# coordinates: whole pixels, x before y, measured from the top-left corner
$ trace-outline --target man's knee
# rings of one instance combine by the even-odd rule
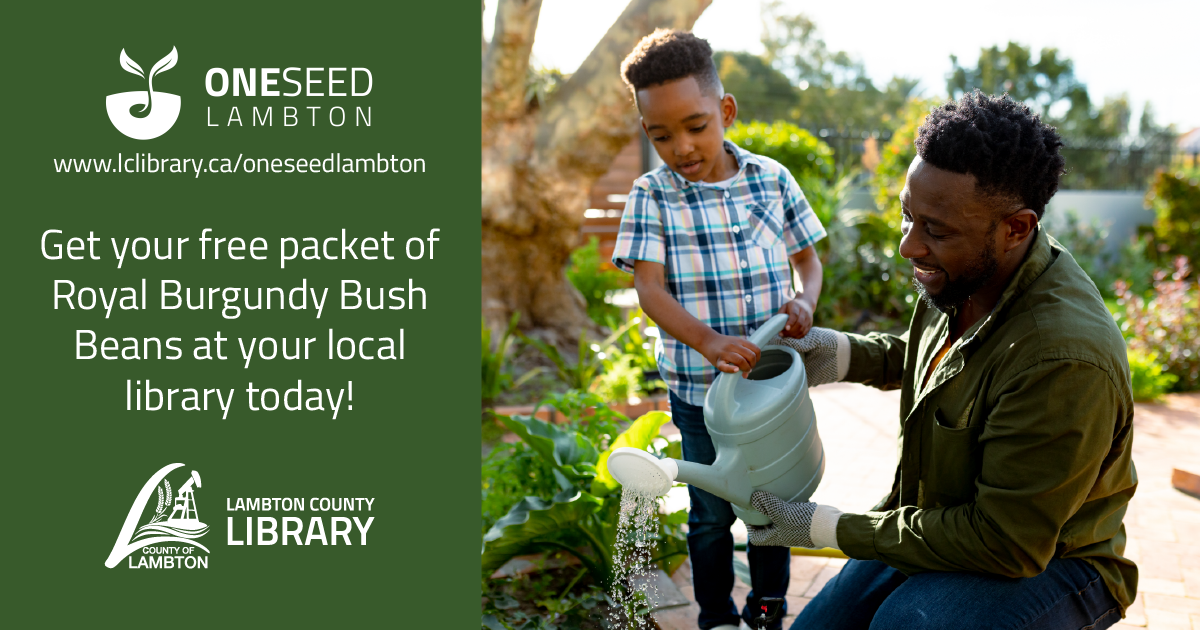
[[[883,603],[877,610],[870,626],[870,630],[958,630],[963,628],[990,627],[986,621],[973,619],[972,610],[958,606],[949,606],[935,597],[929,597],[930,593],[897,589]],[[984,621],[981,626],[978,621]]]

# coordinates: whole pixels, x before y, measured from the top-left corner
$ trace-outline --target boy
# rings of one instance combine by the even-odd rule
[[[684,459],[711,465],[716,453],[705,427],[702,407],[707,389],[718,371],[747,374],[761,354],[746,338],[776,312],[789,314],[784,336],[801,338],[808,332],[821,285],[822,267],[812,245],[826,234],[790,173],[774,160],[747,152],[723,139],[724,129],[734,122],[738,109],[733,95],[723,93],[708,42],[689,33],[660,29],[640,41],[621,66],[623,77],[633,93],[643,127],[665,165],[638,179],[629,195],[613,257],[614,266],[633,273],[641,306],[662,332],[657,350],[659,370],[670,390],[673,421],[682,433]],[[731,595],[733,583],[731,524],[736,520],[728,502],[691,486],[688,542],[701,630],[737,628],[739,617]],[[750,621],[759,597],[784,597],[790,575],[789,549],[749,546],[748,555],[753,587],[741,617]],[[792,291],[789,261],[799,273],[804,290]]]

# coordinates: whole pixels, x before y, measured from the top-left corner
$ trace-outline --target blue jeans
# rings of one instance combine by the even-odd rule
[[[1101,630],[1121,621],[1120,608],[1095,570],[1084,561],[1077,559],[1053,559],[1039,576],[1015,579],[981,573],[931,572],[907,576],[882,562],[851,560],[798,615],[791,630],[830,629],[911,630],[973,628],[1042,630]]]
[[[728,502],[693,486],[688,486],[691,504],[688,522],[688,546],[692,564],[695,599],[700,608],[698,627],[703,630],[724,624],[738,625],[739,621],[737,608],[731,596],[735,577],[733,566],[734,541],[730,529],[736,518]],[[750,545],[747,553],[752,584],[752,588],[742,615],[748,622],[758,610],[757,603],[759,597],[784,597],[790,577],[790,550],[783,547],[758,547]],[[681,432],[683,454],[686,461],[712,465],[716,455],[715,448],[704,424],[703,408],[683,401],[672,392],[670,398],[673,422]],[[782,629],[782,615],[770,628],[774,630]]]

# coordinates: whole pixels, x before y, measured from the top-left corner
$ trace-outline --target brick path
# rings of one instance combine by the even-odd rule
[[[1135,420],[1134,457],[1140,484],[1125,521],[1129,538],[1127,553],[1141,569],[1138,598],[1118,628],[1141,627],[1156,630],[1200,630],[1200,500],[1175,491],[1170,484],[1172,467],[1200,473],[1200,394],[1169,396],[1164,405],[1137,405]],[[889,490],[896,460],[899,394],[851,384],[830,384],[811,391],[827,458],[824,480],[812,500],[850,511],[866,511]],[[792,581],[787,594],[790,616],[784,622],[787,629],[791,619],[843,565],[845,560],[792,556]],[[663,630],[694,628],[698,608],[694,604],[657,613],[656,619]],[[693,598],[689,564],[672,576],[685,596]],[[734,599],[741,607],[750,588],[738,580],[734,590]],[[687,505],[686,490],[676,489],[669,498],[669,503]],[[735,530],[735,538],[745,541],[745,529]]]

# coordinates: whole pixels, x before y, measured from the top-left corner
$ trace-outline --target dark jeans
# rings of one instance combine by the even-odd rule
[[[731,594],[735,577],[733,566],[734,541],[730,529],[736,518],[729,503],[703,490],[689,485],[691,505],[688,521],[688,546],[692,564],[695,599],[700,608],[698,627],[703,630],[724,624],[739,624],[739,615]],[[747,548],[752,587],[743,615],[747,622],[758,609],[756,604],[758,597],[784,597],[790,577],[790,550],[783,547],[757,547],[752,545]],[[684,460],[709,465],[716,459],[715,448],[705,426],[702,407],[689,404],[671,393],[670,398],[673,422],[681,432]],[[783,628],[781,619],[769,627],[773,630]]]
[[[976,628],[1041,630],[1101,630],[1121,621],[1120,608],[1095,570],[1080,559],[1054,559],[1039,576],[1015,579],[980,573],[930,572],[907,576],[879,561],[851,560],[798,615],[791,630],[830,629],[910,630]]]

